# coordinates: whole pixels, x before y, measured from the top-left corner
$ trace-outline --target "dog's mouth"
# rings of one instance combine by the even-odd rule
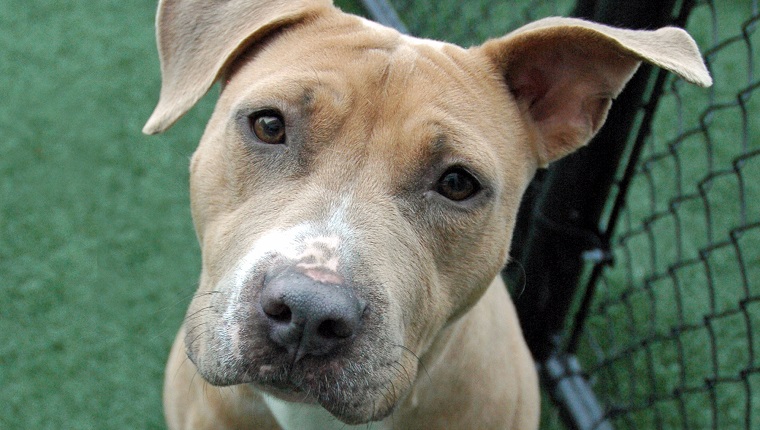
[[[417,375],[417,356],[404,346],[403,321],[390,310],[390,304],[381,287],[345,276],[344,284],[323,283],[292,269],[291,265],[287,271],[260,270],[248,276],[242,287],[228,292],[223,288],[214,289],[221,293],[204,295],[191,306],[186,321],[185,343],[188,355],[206,381],[217,386],[249,384],[284,401],[319,405],[346,424],[360,424],[380,420],[388,416],[410,388]],[[199,314],[204,319],[196,323]]]
[[[219,355],[188,347],[188,356],[204,379],[215,386],[226,386],[249,384],[260,391],[288,402],[319,405],[345,424],[362,424],[381,420],[390,415],[409,389],[417,373],[417,359],[410,354],[401,353],[404,349],[399,347],[374,348],[374,353],[359,353],[363,348],[348,348],[330,356],[305,356],[295,361],[284,351],[278,351],[270,346],[249,344],[245,347]],[[385,344],[377,338],[373,338],[372,345]]]
[[[246,369],[244,382],[251,384],[260,390],[288,402],[318,404],[340,420],[348,424],[360,424],[381,420],[391,414],[401,397],[405,386],[410,385],[409,376],[413,371],[397,361],[390,363],[362,363],[342,358],[335,358],[328,360],[318,357],[306,357],[290,366],[260,365]]]

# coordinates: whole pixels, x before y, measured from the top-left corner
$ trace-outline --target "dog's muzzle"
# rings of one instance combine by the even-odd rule
[[[369,242],[356,239],[356,235],[336,233],[306,223],[282,230],[274,230],[259,237],[224,277],[197,296],[188,312],[185,342],[188,355],[206,381],[218,386],[252,384],[256,389],[285,401],[318,404],[345,423],[362,423],[383,418],[389,414],[414,380],[417,368],[417,358],[405,345],[403,316],[390,294],[391,286],[399,282],[394,276],[382,273],[364,259],[371,251],[356,244]]]

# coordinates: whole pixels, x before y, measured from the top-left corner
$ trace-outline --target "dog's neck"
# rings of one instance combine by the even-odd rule
[[[379,430],[384,428],[382,422],[375,422],[353,426],[342,423],[333,416],[325,409],[318,405],[295,403],[284,401],[267,394],[263,394],[264,399],[279,426],[284,430],[332,430],[336,429],[347,430]]]

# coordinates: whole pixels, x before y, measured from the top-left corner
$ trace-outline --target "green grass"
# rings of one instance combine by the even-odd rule
[[[5,0],[0,7],[0,315],[0,428],[96,428],[163,428],[160,395],[165,357],[197,281],[200,259],[188,209],[187,164],[214,104],[212,93],[165,135],[147,138],[139,132],[156,102],[160,83],[153,31],[154,0],[80,2]],[[739,299],[736,254],[724,249],[709,253],[715,284],[726,288],[704,289],[705,269],[689,266],[645,289],[641,288],[650,273],[667,270],[680,256],[694,256],[711,242],[705,226],[704,205],[687,202],[678,207],[683,243],[656,241],[657,258],[650,256],[649,238],[631,234],[629,271],[612,272],[600,297],[617,297],[629,287],[636,319],[629,319],[625,303],[610,306],[590,323],[613,353],[638,339],[676,324],[701,322],[712,301],[719,309],[734,309]],[[508,1],[491,8],[487,1],[396,2],[401,15],[415,34],[469,45],[511,30],[526,18],[568,12],[571,2],[521,8]],[[684,371],[690,384],[697,384],[711,368],[706,355],[711,341],[704,330],[685,334],[681,353],[696,359],[683,371],[675,341],[658,344],[653,355],[657,386],[615,384],[608,374],[628,372],[628,363],[613,366],[597,380],[599,391],[638,403],[653,390],[667,391]],[[754,158],[743,168],[745,184],[730,176],[716,179],[707,196],[713,211],[713,239],[721,241],[740,219],[735,202],[741,192],[750,204],[749,217],[757,221],[760,196],[760,160]],[[748,304],[756,337],[748,338],[747,322],[728,317],[714,321],[721,375],[733,375],[747,362],[748,341],[758,350],[758,303]],[[725,168],[741,149],[741,117],[734,108],[715,113],[708,138],[716,142],[713,164]],[[747,50],[739,45],[716,56],[716,101],[730,101],[747,81]],[[693,191],[708,162],[703,150],[705,135],[700,134],[681,143],[684,191]],[[657,184],[654,210],[666,209],[679,190],[670,160],[652,162],[652,172]],[[715,397],[725,414],[717,424],[733,425],[746,397],[743,388],[727,383],[716,388]],[[756,229],[739,239],[754,295],[760,294]],[[646,182],[637,180],[628,216],[634,229],[647,218],[653,198]],[[706,104],[706,92],[681,86],[686,128],[693,127]],[[677,134],[678,124],[664,114],[651,151],[662,150]],[[722,7],[722,31],[735,33],[749,6]],[[705,7],[692,19],[693,30],[703,47],[713,43]],[[697,418],[711,401],[704,393],[683,400]],[[677,226],[672,218],[651,223],[655,237],[668,237]],[[756,374],[746,382],[752,389],[755,411],[760,410],[760,379]],[[647,358],[635,354],[627,360],[644,376],[648,370]],[[748,130],[750,148],[758,148],[756,120]],[[678,103],[672,95],[663,101],[664,112],[672,111]],[[547,406],[547,428],[559,427]],[[684,299],[676,297],[671,283],[682,285]],[[339,4],[360,13],[355,0]],[[757,95],[747,104],[753,113],[757,111]],[[676,303],[683,308],[683,322],[678,319]]]
[[[155,5],[152,1],[34,2],[10,0],[0,4],[0,95],[0,228],[0,405],[0,428],[161,428],[160,389],[164,357],[196,281],[199,259],[189,215],[187,192],[187,159],[202,129],[209,103],[202,105],[172,133],[159,139],[141,136],[140,129],[155,103],[159,87],[158,66],[152,27]]]

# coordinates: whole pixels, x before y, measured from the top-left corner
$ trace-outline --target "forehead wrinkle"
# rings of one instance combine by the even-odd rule
[[[459,137],[459,133],[453,132],[448,130],[439,124],[436,124],[437,131],[426,141],[422,151],[426,158],[426,165],[437,162],[441,162],[445,160],[449,160],[455,163],[461,160],[467,161],[471,161],[471,157],[469,157],[460,149],[461,141]]]
[[[438,163],[447,164],[461,164],[472,167],[482,175],[490,178],[497,163],[492,154],[480,146],[485,137],[475,129],[465,122],[449,116],[435,121],[430,121],[425,125],[430,131],[424,142],[420,152],[424,157],[425,166]]]
[[[419,55],[416,50],[404,44],[399,44],[393,52],[387,56],[387,62],[381,76],[381,84],[383,93],[386,97],[391,93],[390,88],[392,85],[394,90],[405,89],[411,78],[414,77]],[[396,76],[400,76],[401,81],[397,82]]]
[[[353,51],[349,59],[357,63],[351,74],[357,79],[340,79],[341,74],[346,74],[345,64],[331,67],[311,70],[312,78],[310,84],[315,86],[312,104],[319,113],[313,119],[329,125],[333,132],[323,137],[331,141],[340,135],[339,145],[325,144],[324,162],[344,165],[353,172],[368,161],[359,154],[375,158],[383,165],[391,160],[408,172],[417,169],[411,165],[413,161],[448,154],[451,159],[474,160],[471,143],[483,140],[484,135],[472,126],[478,115],[467,100],[474,95],[472,85],[457,85],[458,81],[465,81],[473,72],[446,52],[440,52],[426,46],[411,46],[402,42],[391,48],[367,47]],[[441,81],[455,83],[455,90],[448,89],[449,85],[440,85]],[[332,99],[331,92],[341,99]]]

